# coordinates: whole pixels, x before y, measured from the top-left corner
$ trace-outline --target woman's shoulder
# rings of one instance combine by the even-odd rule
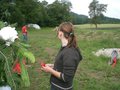
[[[63,51],[63,55],[67,56],[65,55],[73,57],[78,58],[81,60],[82,60],[82,56],[79,48],[71,47],[66,47]]]
[[[71,47],[65,47],[63,51],[63,52],[68,53],[80,52],[79,48]]]

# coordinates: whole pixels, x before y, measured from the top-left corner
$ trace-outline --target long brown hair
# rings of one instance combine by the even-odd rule
[[[67,48],[68,47],[72,47],[72,46],[76,48],[77,48],[76,36],[75,36],[74,32],[74,28],[72,23],[70,22],[64,22],[60,24],[58,28],[58,30],[62,31],[64,34],[65,38],[69,39],[68,40]]]

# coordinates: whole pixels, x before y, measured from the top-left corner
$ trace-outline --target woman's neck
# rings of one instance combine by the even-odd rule
[[[62,44],[62,48],[63,47],[67,46],[68,42],[68,40],[64,38],[61,40]]]

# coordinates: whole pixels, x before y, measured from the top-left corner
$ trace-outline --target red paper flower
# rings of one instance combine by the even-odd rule
[[[17,62],[13,68],[13,72],[16,72],[17,74],[21,74],[21,69],[20,64],[17,60]],[[26,65],[26,61],[24,60],[21,62],[25,65]]]
[[[19,74],[21,74],[21,70],[20,65],[21,64],[17,63],[16,64],[13,68],[13,72],[15,72]]]

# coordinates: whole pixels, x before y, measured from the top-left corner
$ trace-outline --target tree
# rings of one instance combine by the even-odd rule
[[[71,2],[63,0],[62,1],[56,0],[52,3],[53,4],[48,5],[47,14],[48,12],[49,22],[48,21],[49,25],[47,26],[54,26],[58,25],[62,22],[66,21],[70,21],[70,10],[72,5]]]
[[[100,17],[103,16],[103,12],[106,12],[107,8],[107,4],[98,4],[100,3],[96,0],[94,0],[90,3],[89,8],[89,15],[91,19],[92,24],[96,24],[95,25],[97,29],[97,24],[101,23],[100,22]]]

